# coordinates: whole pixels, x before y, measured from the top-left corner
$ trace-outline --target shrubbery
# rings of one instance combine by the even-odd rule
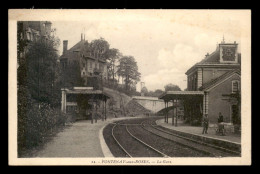
[[[39,108],[39,104],[32,100],[28,100],[26,101],[25,99],[24,103],[19,103],[18,120],[18,152],[20,152],[26,149],[27,150],[32,148],[44,142],[46,136],[55,132],[58,127],[63,126],[65,125],[66,119],[66,115],[61,113],[59,109],[50,107],[50,105],[45,103],[41,103]]]
[[[18,129],[17,133],[18,137],[18,156],[20,157],[23,151],[34,148],[41,143],[45,142],[46,136],[55,132],[56,128],[65,124],[66,116],[60,113],[61,90],[61,73],[60,66],[57,60],[58,60],[57,48],[60,40],[53,35],[48,36],[47,38],[41,37],[36,40],[30,41],[23,37],[23,23],[18,21],[17,44],[17,51],[18,67],[17,71],[18,103]]]

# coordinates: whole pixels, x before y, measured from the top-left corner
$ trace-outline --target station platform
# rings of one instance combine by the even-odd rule
[[[69,124],[65,126],[64,130],[58,133],[50,142],[46,143],[42,149],[34,153],[32,157],[39,158],[37,157],[43,158],[41,157],[47,158],[56,157],[86,157],[84,158],[93,157],[114,157],[110,151],[107,146],[103,137],[103,128],[108,124],[114,121],[125,119],[130,119],[135,117],[123,117],[121,118],[108,118],[106,121],[98,120],[96,124],[95,121],[92,125],[90,120],[83,120],[72,123],[74,124]]]
[[[181,122],[178,121],[177,127],[172,125],[172,118],[169,118],[167,123],[166,124],[164,119],[160,119],[156,121],[156,124],[163,127],[170,129],[181,136],[185,137],[208,144],[232,150],[233,151],[237,151],[241,152],[241,136],[233,133],[229,133],[224,136],[216,134],[215,128],[211,127],[208,128],[208,134],[202,134],[203,127],[198,127],[186,125]]]

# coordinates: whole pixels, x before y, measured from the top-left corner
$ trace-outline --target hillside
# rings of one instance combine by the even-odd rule
[[[109,99],[107,103],[107,116],[110,117],[117,117],[130,116],[134,116],[146,114],[150,113],[150,110],[149,110],[145,108],[140,104],[132,99],[133,98],[125,94],[109,88],[104,87],[104,91],[110,95],[114,99]]]
[[[126,106],[128,102],[132,100],[133,99],[129,96],[125,94],[115,90],[108,88],[104,87],[103,90],[111,96],[112,98],[107,101],[107,116],[110,117],[119,117],[126,116],[125,106]]]

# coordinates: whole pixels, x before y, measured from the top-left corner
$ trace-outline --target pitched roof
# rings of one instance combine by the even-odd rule
[[[200,96],[204,95],[204,92],[202,91],[169,91],[165,92],[157,98],[162,99],[167,99],[167,98],[169,99],[173,97],[178,98],[184,98],[190,96]]]
[[[111,98],[111,95],[104,91],[91,89],[79,89],[81,88],[76,89],[72,88],[74,89],[63,88],[62,90],[65,90],[67,94],[83,94],[94,95],[98,96],[99,95],[101,97]]]
[[[61,54],[60,59],[67,58],[71,58],[75,56],[75,52],[81,52],[84,56],[85,58],[89,58],[95,60],[95,58],[91,56],[90,57],[88,45],[88,41],[86,41],[82,40],[77,43],[72,47],[65,52],[66,53],[62,55]],[[107,61],[100,59],[97,60],[104,63]]]
[[[238,73],[236,74],[240,75],[240,70],[235,69],[237,70],[232,70],[225,73],[217,78],[214,79],[204,84],[202,84],[204,85],[200,87],[199,90],[204,90],[214,86],[215,85],[219,82],[232,75],[235,73]]]
[[[187,73],[193,69],[198,66],[209,65],[217,64],[222,65],[228,65],[226,64],[220,63],[220,52],[219,48],[217,49],[212,53],[203,59],[199,62],[197,63],[187,70],[185,74],[189,74]],[[238,53],[238,64],[241,64],[241,53]],[[232,64],[227,64],[230,65]]]
[[[208,56],[198,63],[196,64],[212,64],[219,63],[220,59],[220,52],[221,51],[217,50],[215,51]]]

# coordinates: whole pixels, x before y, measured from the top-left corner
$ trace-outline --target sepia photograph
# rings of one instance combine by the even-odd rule
[[[9,165],[251,165],[251,10],[83,10],[66,10],[14,9],[9,11],[9,29],[8,33],[9,57],[8,93],[9,111],[8,115],[9,133]]]

